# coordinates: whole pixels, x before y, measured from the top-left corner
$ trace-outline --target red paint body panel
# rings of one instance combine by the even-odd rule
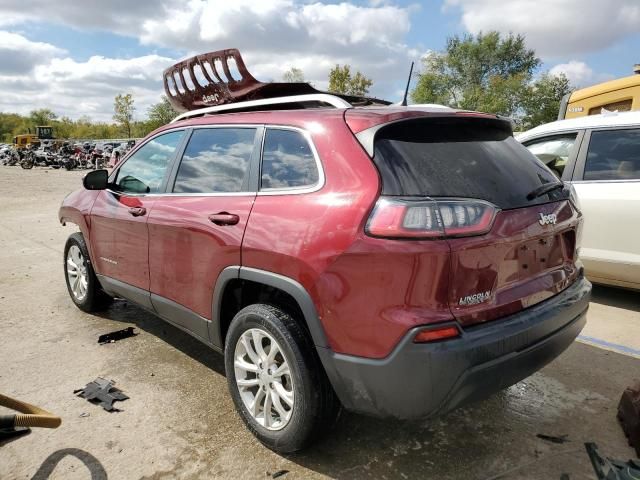
[[[443,108],[441,111],[424,109],[417,107],[407,109],[407,107],[393,107],[380,108],[352,109],[345,111],[345,120],[351,131],[355,134],[372,127],[400,120],[423,117],[456,116],[464,115],[485,118],[496,118],[496,116],[477,112],[449,110]]]
[[[151,292],[174,301],[208,319],[212,319],[212,302],[214,286],[220,272],[229,265],[241,265],[241,246],[244,230],[256,195],[236,196],[188,196],[172,195],[156,198],[153,210],[149,216],[149,244],[150,288]],[[207,216],[224,211],[238,215],[241,220],[235,225],[216,226]]]
[[[575,232],[581,219],[568,201],[500,212],[496,217],[492,230],[484,236],[448,240],[452,250],[451,263],[450,304],[453,313],[460,323],[467,325],[491,320],[509,315],[555,295],[571,284],[579,274],[575,262]],[[479,292],[491,292],[489,300],[476,305],[460,305],[460,299]],[[539,213],[556,213],[558,224],[541,226]]]
[[[263,194],[244,196],[161,196],[135,197],[148,210],[145,217],[132,217],[120,197],[108,191],[100,192],[93,206],[89,231],[96,271],[175,301],[203,317],[212,318],[211,305],[214,287],[221,269],[234,264],[273,272],[290,278],[301,284],[312,298],[332,351],[371,358],[386,358],[400,340],[412,327],[457,319],[463,326],[503,317],[550,297],[568,286],[577,275],[575,252],[575,230],[581,220],[568,202],[500,212],[489,234],[476,237],[414,241],[372,238],[364,235],[364,227],[381,189],[378,171],[353,134],[368,128],[404,118],[461,114],[487,116],[473,113],[441,112],[389,107],[384,109],[318,110],[251,112],[202,117],[171,124],[156,131],[200,125],[232,124],[279,125],[300,127],[310,133],[323,165],[326,183],[316,192],[297,194]],[[60,213],[84,223],[96,193],[83,191],[67,198]],[[209,222],[208,215],[225,211],[240,216],[238,225],[220,227]],[[489,290],[491,299],[477,305],[459,305],[459,298]],[[540,212],[557,214],[558,225],[541,226],[537,221]],[[118,261],[117,268],[99,257]]]
[[[96,199],[100,192],[81,189],[73,192],[66,196],[59,210],[59,220],[62,224],[71,223],[77,225],[85,239],[90,239],[91,209]],[[87,241],[86,243],[91,257],[94,258],[91,242]]]
[[[243,265],[279,273],[294,279],[303,285],[312,296],[332,349],[338,352],[377,358],[386,356],[408,329],[418,325],[452,319],[447,302],[449,248],[446,242],[411,242],[380,240],[363,235],[364,225],[379,194],[380,186],[377,170],[340,117],[331,122],[323,122],[324,130],[307,126],[322,160],[327,180],[325,186],[318,192],[301,195],[258,195],[246,231],[243,247]]]
[[[149,291],[148,234],[147,219],[155,200],[153,196],[143,197],[119,195],[105,189],[98,195],[91,211],[91,230],[90,239],[93,250],[93,264],[97,273],[119,280],[128,284]],[[147,214],[135,217],[129,212],[130,208],[146,208]]]

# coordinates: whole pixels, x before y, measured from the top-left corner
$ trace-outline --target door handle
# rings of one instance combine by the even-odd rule
[[[146,208],[142,207],[133,207],[128,209],[128,211],[132,216],[137,217],[142,216],[146,214]]]
[[[208,215],[208,217],[211,222],[219,226],[234,225],[238,224],[239,220],[239,216],[235,214],[231,214],[227,212],[218,212],[220,213]]]

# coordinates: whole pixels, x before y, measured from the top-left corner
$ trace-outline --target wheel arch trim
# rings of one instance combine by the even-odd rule
[[[228,283],[235,279],[245,280],[259,283],[279,289],[290,295],[298,304],[301,310],[315,346],[324,348],[328,347],[327,339],[314,303],[308,292],[300,283],[293,279],[276,273],[249,267],[231,266],[224,269],[219,275],[214,288],[212,306],[212,321],[209,334],[212,343],[222,348],[224,341],[222,334],[221,309],[223,296]]]

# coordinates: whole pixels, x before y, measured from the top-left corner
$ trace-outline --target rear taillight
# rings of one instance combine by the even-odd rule
[[[378,200],[370,216],[366,226],[366,232],[371,236],[390,238],[433,238],[481,235],[490,230],[498,209],[490,203],[482,200],[442,198],[436,199],[416,199],[381,196]]]

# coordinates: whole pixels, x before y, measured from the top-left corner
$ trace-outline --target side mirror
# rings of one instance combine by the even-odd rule
[[[92,171],[85,175],[83,179],[83,185],[85,189],[90,190],[105,190],[108,185],[108,170],[103,169]]]

